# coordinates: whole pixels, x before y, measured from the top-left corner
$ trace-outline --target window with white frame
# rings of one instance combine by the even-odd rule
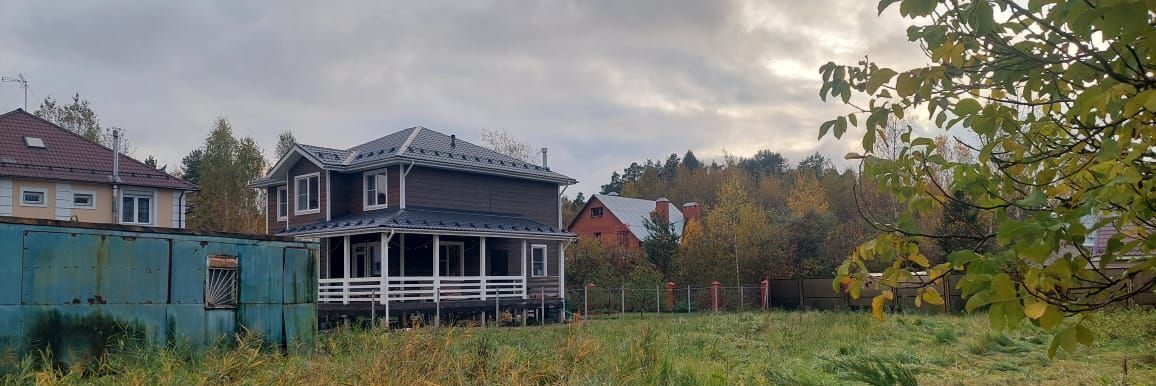
[[[91,192],[84,192],[75,191],[73,194],[73,208],[82,209],[95,209],[95,193]]]
[[[282,220],[286,219],[288,214],[288,195],[287,186],[280,186],[276,188],[276,209],[277,219]]]
[[[151,192],[126,190],[122,193],[121,204],[121,224],[151,225],[154,221],[154,194]]]
[[[363,204],[365,210],[378,209],[387,207],[388,189],[387,174],[386,170],[376,170],[378,171],[366,172],[363,176],[363,185],[364,197]]]
[[[319,200],[319,194],[320,190],[319,181],[319,173],[304,175],[295,177],[295,214],[306,214],[319,212],[320,205]]]
[[[543,277],[547,275],[547,246],[543,245],[533,245],[531,249],[531,277]]]
[[[21,189],[21,197],[20,206],[39,207],[47,207],[47,190],[40,188],[31,188],[25,187]]]

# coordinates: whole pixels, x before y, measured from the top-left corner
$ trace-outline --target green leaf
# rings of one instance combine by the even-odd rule
[[[988,291],[984,290],[976,293],[969,297],[965,305],[965,310],[969,313],[981,307],[991,304],[991,302]]]
[[[1043,314],[1038,320],[1041,328],[1051,331],[1063,321],[1063,317],[1056,307],[1048,304]]]
[[[901,0],[880,0],[878,4],[878,14],[881,15],[887,7],[891,6],[890,5],[900,1]]]
[[[898,76],[896,83],[896,88],[900,98],[905,98],[914,94],[918,86],[918,80],[914,78],[913,74],[910,72],[904,72]]]
[[[867,152],[873,152],[874,146],[876,139],[876,129],[870,128],[866,130],[866,131],[862,140],[862,145],[863,149]]]
[[[926,303],[936,305],[942,305],[945,303],[944,300],[938,292],[934,287],[927,287],[927,290],[923,293],[922,298]]]
[[[1006,317],[1004,312],[1003,303],[993,303],[988,312],[990,327],[996,331],[1002,331],[1006,325]]]
[[[975,99],[971,98],[966,98],[959,101],[956,105],[954,111],[956,115],[961,116],[971,115],[981,110],[981,105]]]
[[[897,73],[893,70],[889,68],[880,68],[872,73],[866,85],[867,94],[875,94],[880,86],[890,81]]]
[[[1077,341],[1085,346],[1090,346],[1093,344],[1094,338],[1092,331],[1088,328],[1081,324],[1075,327],[1076,337]]]
[[[827,121],[821,124],[820,129],[820,133],[818,137],[818,139],[822,139],[829,131],[836,121],[834,120],[830,120],[832,121]]]

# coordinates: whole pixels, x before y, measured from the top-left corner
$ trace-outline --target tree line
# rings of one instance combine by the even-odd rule
[[[716,280],[727,285],[752,285],[763,279],[834,278],[838,266],[858,246],[882,232],[864,218],[881,218],[893,222],[900,208],[893,196],[877,188],[877,184],[861,179],[857,169],[838,170],[827,156],[815,153],[794,164],[773,150],[762,150],[749,157],[726,156],[721,162],[703,163],[689,150],[681,158],[676,153],[660,161],[636,162],[612,174],[599,193],[654,200],[663,196],[678,204],[695,201],[703,208],[700,221],[686,221],[680,234],[665,219],[655,216],[644,222],[650,234],[640,249],[606,246],[594,240],[582,240],[568,253],[567,282],[651,287],[656,283],[668,281],[702,286]],[[952,206],[929,208],[913,221],[928,229],[955,228],[983,223],[969,207]],[[940,262],[959,240],[955,238],[928,239],[917,246],[926,255]],[[567,219],[572,219],[588,199],[581,192],[575,198],[564,197],[563,208]],[[895,132],[911,122],[894,122],[890,125]],[[955,156],[965,159],[969,154],[962,150]],[[937,140],[949,142],[945,136]]]

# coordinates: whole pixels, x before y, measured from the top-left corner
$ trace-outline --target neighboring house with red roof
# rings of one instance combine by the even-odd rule
[[[113,150],[20,109],[0,115],[0,216],[178,228],[184,228],[187,194],[198,189],[195,185],[121,154],[115,168]]]
[[[664,217],[673,225],[675,233],[681,236],[682,230],[687,220],[699,220],[701,210],[696,202],[685,203],[681,211],[665,198],[650,200],[622,197],[614,193],[610,194],[597,194],[591,197],[570,223],[567,229],[583,238],[592,238],[600,240],[604,246],[612,246],[617,245],[632,248],[640,247],[643,241],[649,237],[649,232],[643,223],[655,212]]]

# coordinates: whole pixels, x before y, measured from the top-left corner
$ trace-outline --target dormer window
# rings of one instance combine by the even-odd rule
[[[388,188],[387,171],[383,169],[364,173],[363,178],[363,187],[364,197],[363,204],[365,210],[379,209],[388,207]]]
[[[34,137],[27,137],[23,137],[27,147],[31,148],[46,149],[46,146],[42,138]]]

